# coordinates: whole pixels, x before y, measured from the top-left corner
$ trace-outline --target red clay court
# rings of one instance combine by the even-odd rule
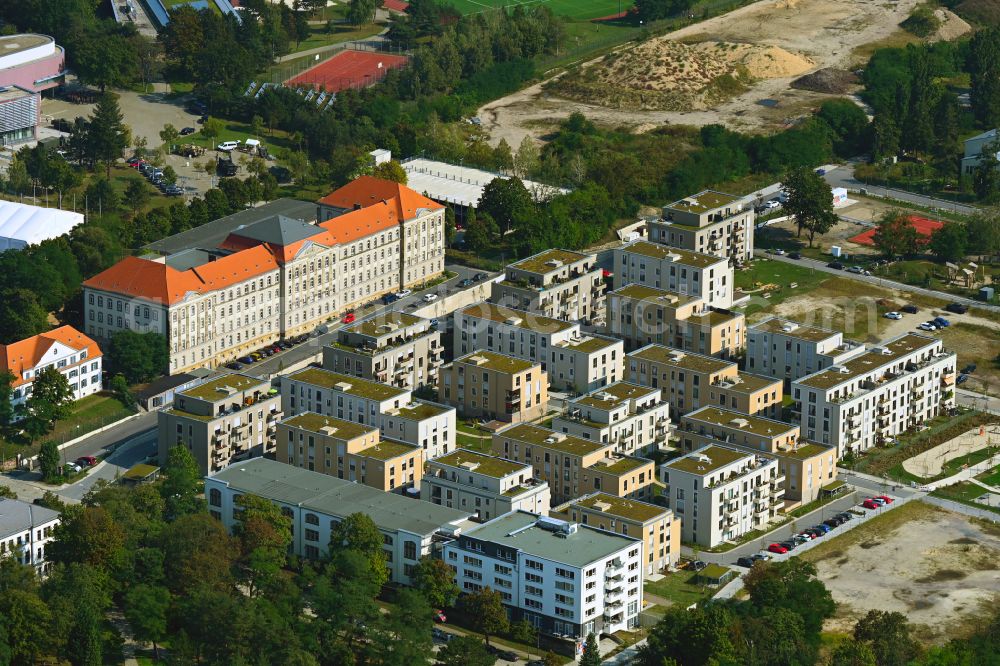
[[[284,85],[290,88],[312,87],[334,93],[349,88],[362,88],[374,84],[383,78],[389,70],[406,66],[408,57],[367,51],[345,50],[287,80]]]
[[[909,216],[908,219],[911,224],[923,238],[925,242],[929,239],[932,233],[943,226],[943,223],[939,221],[916,216]],[[874,242],[875,228],[870,228],[864,232],[849,238],[849,242],[867,246],[874,246]]]

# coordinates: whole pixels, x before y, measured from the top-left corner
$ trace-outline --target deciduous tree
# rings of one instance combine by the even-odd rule
[[[39,453],[39,465],[43,481],[48,482],[52,482],[63,474],[60,462],[60,456],[57,444],[53,441],[47,441],[42,444]]]
[[[462,611],[473,628],[483,635],[488,646],[490,636],[505,633],[509,627],[509,621],[499,593],[488,586],[482,590],[462,596],[460,606]]]
[[[954,262],[962,260],[966,256],[968,245],[968,239],[965,226],[961,223],[949,221],[932,233],[930,240],[929,247],[933,254],[940,260]]]
[[[403,185],[407,185],[408,179],[407,174],[401,165],[396,160],[391,160],[375,165],[372,170],[372,175],[375,177],[395,182]]]
[[[269,500],[249,494],[243,494],[236,501],[239,510],[239,521],[234,530],[234,535],[239,539],[242,565],[249,588],[250,597],[260,593],[262,587],[274,577],[286,563],[288,549],[292,539],[290,518],[283,514],[280,508]]]
[[[165,514],[169,521],[183,516],[197,513],[204,508],[204,502],[198,496],[202,488],[202,477],[197,462],[185,445],[176,445],[169,449],[166,461],[162,469],[164,479],[160,488],[165,504]]]
[[[586,639],[582,656],[579,662],[580,666],[600,666],[602,661],[596,636],[592,633],[589,633]]]
[[[431,607],[435,609],[449,608],[453,606],[459,594],[459,587],[454,583],[454,571],[442,560],[428,555],[421,558],[413,573],[412,579],[415,589],[421,593]]]
[[[330,552],[332,557],[343,551],[353,551],[361,555],[368,561],[373,579],[381,586],[388,580],[388,573],[386,556],[383,547],[383,538],[381,533],[370,516],[359,512],[351,514],[333,528],[331,532]]]
[[[790,170],[783,179],[783,184],[788,196],[783,208],[795,218],[799,236],[804,228],[809,234],[809,244],[811,248],[816,233],[824,233],[833,227],[837,219],[832,207],[832,192],[830,187],[820,175],[805,167]]]
[[[491,666],[496,662],[496,658],[487,651],[482,641],[472,636],[457,636],[444,645],[437,656],[438,662],[443,666]]]
[[[141,583],[131,588],[125,595],[124,612],[134,635],[138,640],[152,643],[155,659],[159,660],[158,644],[162,643],[168,636],[168,613],[171,599],[169,591],[163,587]]]
[[[920,241],[920,235],[910,221],[909,216],[898,211],[890,211],[882,217],[878,224],[873,239],[876,248],[888,257],[896,257],[909,255],[917,252]]]

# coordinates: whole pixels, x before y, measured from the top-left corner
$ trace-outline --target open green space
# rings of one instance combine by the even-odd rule
[[[976,478],[988,485],[995,487],[1000,487],[1000,466],[989,471],[979,475]]]
[[[447,0],[450,5],[463,14],[472,14],[495,10],[502,8],[513,8],[519,5],[523,6],[544,5],[550,8],[554,14],[575,19],[584,19],[588,20],[600,18],[629,10],[632,6],[632,0]]]
[[[1000,507],[996,506],[992,506],[974,501],[979,497],[987,493],[986,489],[972,482],[961,482],[934,490],[931,495],[981,509],[991,511],[996,513],[1000,513]]]
[[[52,432],[43,439],[61,443],[80,436],[108,424],[126,417],[132,413],[126,406],[115,397],[103,394],[96,394],[84,398],[74,403],[67,418],[59,421]]]
[[[292,54],[316,48],[352,41],[365,39],[379,33],[384,29],[384,25],[378,24],[370,24],[362,26],[353,26],[347,23],[333,23],[330,30],[325,26],[310,26],[310,33],[308,37],[297,44],[293,42],[290,46]]]
[[[714,588],[699,583],[697,573],[692,570],[681,570],[673,573],[666,574],[663,579],[653,582],[647,581],[644,586],[645,592],[662,598],[685,607],[711,597],[714,592]]]
[[[775,305],[789,298],[807,293],[831,277],[827,274],[804,266],[760,258],[754,261],[750,265],[735,272],[735,285],[737,289],[756,293],[751,305],[747,310],[748,313]],[[766,285],[775,285],[778,287],[769,291],[756,291]]]

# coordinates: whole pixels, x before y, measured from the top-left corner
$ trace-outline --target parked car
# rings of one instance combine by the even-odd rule
[[[925,331],[933,331],[937,330],[937,326],[932,322],[928,321],[929,322],[924,322],[917,326],[918,329]]]
[[[877,509],[881,506],[870,499],[866,499],[861,505],[863,508],[871,510]]]
[[[785,255],[785,250],[780,248],[776,248],[768,251],[771,253],[777,256],[781,256]]]
[[[166,195],[171,196],[181,196],[184,192],[183,188],[176,185],[168,185],[164,191]]]
[[[900,320],[903,318],[901,313],[893,311],[883,314],[884,318],[895,320]]]
[[[779,554],[784,554],[790,551],[788,548],[779,543],[771,543],[767,548],[768,552]]]
[[[737,565],[747,568],[751,568],[756,561],[750,556],[740,557],[737,561]]]
[[[144,161],[140,157],[136,157],[131,157],[127,162],[128,166],[134,168],[139,167],[137,166]]]
[[[793,540],[787,540],[779,543],[789,550],[794,550],[799,544]]]
[[[399,296],[393,293],[389,293],[382,296],[382,300],[384,304],[390,304],[398,300],[399,300]]]
[[[842,262],[836,261],[832,261],[827,264],[828,267],[838,270],[842,270],[844,269],[844,265]]]
[[[432,639],[438,641],[444,642],[448,642],[448,638],[451,634],[440,629],[436,627],[433,627],[432,632]]]
[[[770,555],[765,552],[758,552],[750,557],[755,561],[767,561],[773,559]]]
[[[356,318],[355,312],[347,312],[342,318],[342,324],[349,324],[354,322]]]
[[[968,312],[968,307],[960,303],[953,302],[948,304],[945,308],[946,311],[951,312],[957,314],[964,314]]]
[[[221,143],[217,145],[217,150],[225,152],[230,152],[238,148],[240,144],[240,141],[226,141]]]
[[[254,360],[251,356],[247,355],[249,356],[240,357],[238,360],[242,363],[246,365],[248,365],[253,364]]]
[[[828,519],[823,523],[831,528],[838,527],[843,521],[842,519],[836,517]]]
[[[93,456],[88,455],[79,457],[75,461],[76,464],[82,467],[94,466],[98,464],[98,459]]]
[[[837,514],[837,517],[844,519],[846,521],[852,520],[855,517],[849,512],[841,512],[843,513]]]
[[[864,269],[859,266],[854,265],[847,268],[847,272],[855,274],[862,274],[864,273]]]
[[[970,374],[975,372],[978,366],[974,363],[970,363],[961,370],[962,374]]]
[[[461,280],[457,285],[461,288],[466,288],[470,286],[472,286],[473,282],[471,279],[466,278]]]
[[[910,314],[916,314],[920,310],[916,306],[911,304],[906,304],[901,309],[902,312]]]
[[[429,303],[438,300],[439,296],[433,293],[423,295],[422,300]]]
[[[790,259],[797,260],[801,259],[802,257],[801,253],[797,252],[798,251],[795,251],[788,253],[787,257]]]
[[[443,623],[447,621],[447,619],[443,611],[439,609],[434,609],[433,613],[433,617],[434,621],[439,623]]]
[[[699,561],[694,561],[691,565],[694,571],[701,571],[707,567],[707,563],[703,561],[697,560]]]
[[[488,279],[488,274],[484,272],[479,272],[479,273],[474,274],[473,279],[475,282],[479,282],[483,280]]]
[[[196,129],[192,127],[185,127],[180,130],[179,134],[182,136],[187,136],[192,134],[196,132]]]
[[[821,523],[815,526],[814,525],[814,529],[817,529],[823,532],[824,534],[830,531],[832,528],[831,526],[827,525]]]
[[[881,495],[874,498],[883,500],[886,504],[892,504],[894,501],[894,499],[886,495]]]
[[[871,497],[873,498],[869,498],[869,500],[879,505],[880,506],[884,506],[888,503],[887,502],[879,497]]]
[[[939,328],[942,328],[950,326],[950,321],[942,317],[938,316],[931,322]]]
[[[228,363],[223,367],[236,371],[242,370],[243,366],[239,362],[233,361]]]
[[[406,297],[412,294],[412,290],[408,289],[403,289],[395,294],[398,300]]]
[[[969,376],[968,374],[960,374],[956,380],[956,383],[959,384],[965,383],[968,380]]]

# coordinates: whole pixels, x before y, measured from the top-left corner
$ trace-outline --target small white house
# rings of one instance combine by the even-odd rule
[[[31,394],[34,378],[46,367],[56,367],[67,379],[75,400],[99,392],[102,386],[102,352],[95,341],[70,326],[64,326],[8,345],[0,345],[0,359],[7,370],[14,376],[12,401],[14,405],[22,404]]]
[[[39,575],[47,573],[49,566],[46,556],[47,545],[54,539],[54,529],[60,523],[59,513],[51,509],[12,499],[0,498],[0,558],[13,557],[21,564],[33,566]]]

